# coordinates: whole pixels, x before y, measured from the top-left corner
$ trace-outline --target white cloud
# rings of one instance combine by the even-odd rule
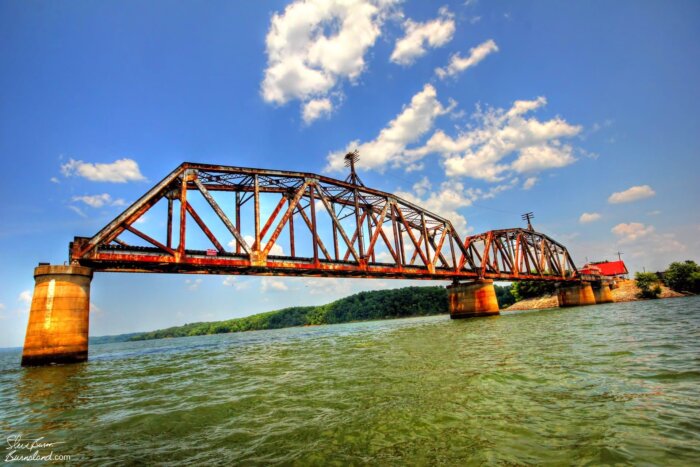
[[[647,225],[636,222],[629,223],[621,223],[613,227],[611,230],[619,239],[620,243],[630,243],[642,238],[646,237],[653,233],[655,229],[652,225]]]
[[[418,205],[427,210],[445,218],[451,221],[456,230],[462,235],[468,231],[466,218],[458,212],[458,209],[470,206],[480,193],[479,190],[465,189],[463,184],[458,182],[443,182],[437,191],[417,195],[413,193],[397,191],[396,196]]]
[[[594,222],[600,219],[601,217],[600,213],[595,212],[589,213],[585,212],[583,213],[582,213],[579,219],[580,224],[581,223],[589,223]]]
[[[401,113],[384,128],[374,140],[363,143],[356,141],[350,143],[344,150],[332,153],[327,156],[328,163],[324,171],[344,171],[344,155],[351,150],[358,149],[361,155],[357,164],[360,168],[381,170],[388,164],[395,166],[411,164],[414,160],[405,156],[404,152],[407,145],[416,141],[423,135],[432,128],[436,117],[444,114],[454,108],[455,102],[446,109],[437,99],[436,89],[430,84],[426,84],[423,90],[413,96],[409,105],[404,108]]]
[[[80,209],[77,206],[69,205],[67,207],[74,212],[79,215],[79,216],[84,218],[88,216]]]
[[[283,12],[273,14],[266,40],[267,66],[261,88],[261,95],[266,102],[282,105],[293,99],[306,101],[326,96],[338,83],[340,79],[356,80],[365,69],[365,54],[381,34],[381,25],[395,2],[394,0],[297,0],[287,6]]]
[[[289,290],[287,285],[283,281],[276,279],[272,277],[263,277],[261,280],[260,292],[264,293],[270,291],[285,291]]]
[[[634,186],[621,192],[615,192],[608,198],[608,202],[612,204],[627,203],[654,196],[657,193],[648,185],[642,185],[640,186]]]
[[[521,180],[514,178],[506,183],[494,186],[487,190],[476,188],[467,188],[460,182],[444,181],[436,191],[429,191],[431,187],[427,177],[413,185],[413,192],[396,191],[396,196],[406,200],[451,221],[457,232],[463,236],[468,234],[473,230],[468,225],[465,217],[458,211],[471,205],[479,199],[492,199],[502,192],[512,189],[518,185]],[[390,230],[386,234],[391,237],[393,235]]]
[[[412,163],[406,166],[404,170],[407,173],[415,172],[423,170],[425,166],[422,162],[415,162],[417,163]]]
[[[647,212],[647,215],[651,216],[655,216],[660,215],[662,211],[658,210],[654,210]]]
[[[18,296],[17,300],[23,304],[28,308],[24,308],[23,311],[28,311],[32,301],[32,291],[30,290],[23,290]]]
[[[239,276],[226,276],[222,282],[223,286],[233,287],[238,291],[249,289],[250,285],[250,281],[242,278]]]
[[[89,304],[89,312],[91,315],[98,316],[103,315],[104,313],[103,309],[91,301]]]
[[[446,68],[436,68],[435,73],[442,79],[453,76],[471,67],[476,65],[490,54],[499,51],[498,47],[493,40],[488,40],[471,49],[468,57],[462,57],[457,53],[450,57],[450,62]]]
[[[415,183],[412,187],[415,193],[419,196],[423,196],[426,192],[432,188],[432,185],[427,176],[424,176],[420,181]]]
[[[519,157],[512,163],[511,168],[519,173],[536,172],[551,168],[560,168],[572,164],[576,160],[572,154],[572,147],[568,145],[561,145],[554,143],[550,143],[536,146],[531,146],[521,149]]]
[[[618,238],[618,248],[624,246],[624,251],[629,259],[637,266],[638,270],[643,266],[650,270],[663,270],[672,261],[684,260],[688,255],[688,246],[677,239],[676,233],[657,233],[654,226],[636,222],[619,224],[611,230]]]
[[[80,176],[92,181],[122,183],[130,181],[138,181],[145,180],[139,169],[138,165],[133,159],[124,158],[111,163],[89,163],[78,160],[71,159],[65,164],[61,165],[61,171],[64,176]]]
[[[396,42],[395,47],[391,55],[390,60],[395,63],[406,66],[414,63],[416,59],[427,53],[426,47],[436,48],[445,45],[452,39],[455,29],[455,23],[453,19],[453,15],[445,6],[439,10],[439,18],[423,23],[418,23],[409,19],[404,23],[405,35]]]
[[[99,208],[106,205],[113,206],[122,206],[126,203],[123,199],[119,199],[113,200],[111,196],[106,193],[101,194],[78,196],[74,196],[72,199],[74,201],[78,201],[82,202],[87,205],[94,208]]]
[[[539,178],[535,177],[528,177],[523,184],[523,189],[525,190],[529,190],[535,186]]]
[[[303,107],[302,115],[305,123],[309,124],[323,116],[328,116],[332,112],[333,106],[332,102],[327,97],[322,99],[315,99],[307,102]]]
[[[59,184],[60,182],[60,180],[56,177],[51,177],[50,180],[52,183]]]
[[[202,282],[202,278],[199,278],[195,279],[186,279],[185,282],[186,285],[188,290],[193,291],[197,291],[200,286]]]
[[[560,138],[573,137],[581,131],[581,127],[569,124],[559,116],[543,122],[534,117],[527,117],[526,114],[544,106],[547,101],[543,96],[531,101],[516,101],[510,109],[488,109],[483,112],[479,106],[472,118],[476,123],[453,139],[441,130],[436,131],[422,147],[407,150],[406,154],[416,160],[430,153],[438,153],[443,156],[445,171],[448,176],[464,176],[494,182],[504,180],[506,172],[513,171],[520,173],[537,172],[547,169],[563,167],[574,162],[571,146],[562,143]],[[515,160],[509,163],[503,159],[515,153]]]

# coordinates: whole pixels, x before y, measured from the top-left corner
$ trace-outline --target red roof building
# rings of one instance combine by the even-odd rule
[[[605,276],[620,276],[627,275],[628,271],[623,261],[610,261],[594,262],[585,264],[579,271],[580,274],[599,274]]]

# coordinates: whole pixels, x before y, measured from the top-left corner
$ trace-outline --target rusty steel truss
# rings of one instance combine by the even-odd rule
[[[344,181],[310,173],[293,172],[189,163],[183,163],[93,237],[76,237],[70,247],[70,262],[90,267],[97,271],[357,277],[456,280],[479,279],[576,281],[578,272],[566,248],[547,236],[529,229],[496,230],[461,239],[450,221],[396,196],[364,186],[353,170],[355,158],[348,156],[352,174]],[[207,243],[206,247],[192,245],[193,230]],[[154,232],[147,233],[141,224],[150,225]]]

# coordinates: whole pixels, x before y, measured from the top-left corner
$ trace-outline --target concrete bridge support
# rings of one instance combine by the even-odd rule
[[[486,316],[493,316],[499,314],[499,308],[492,280],[478,280],[480,281],[458,284],[453,284],[447,287],[450,315],[452,319]]]
[[[598,284],[593,284],[592,288],[596,304],[609,303],[613,302],[613,297],[611,289],[608,283],[600,283]]]
[[[594,293],[592,288],[590,282],[583,281],[579,283],[569,284],[563,284],[559,287],[558,294],[559,307],[564,307],[590,305],[596,304]]]
[[[92,278],[92,269],[80,266],[41,265],[34,270],[35,286],[22,357],[22,366],[46,365],[53,363],[66,363],[87,361],[90,296],[90,285]]]

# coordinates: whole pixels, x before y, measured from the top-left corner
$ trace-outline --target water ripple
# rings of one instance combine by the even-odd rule
[[[4,433],[64,442],[59,450],[83,465],[166,464],[322,465],[491,464],[634,464],[679,465],[698,464],[700,455],[700,297],[506,314],[488,319],[452,321],[445,316],[93,346],[87,364],[20,369],[18,352],[0,353],[0,425]]]

